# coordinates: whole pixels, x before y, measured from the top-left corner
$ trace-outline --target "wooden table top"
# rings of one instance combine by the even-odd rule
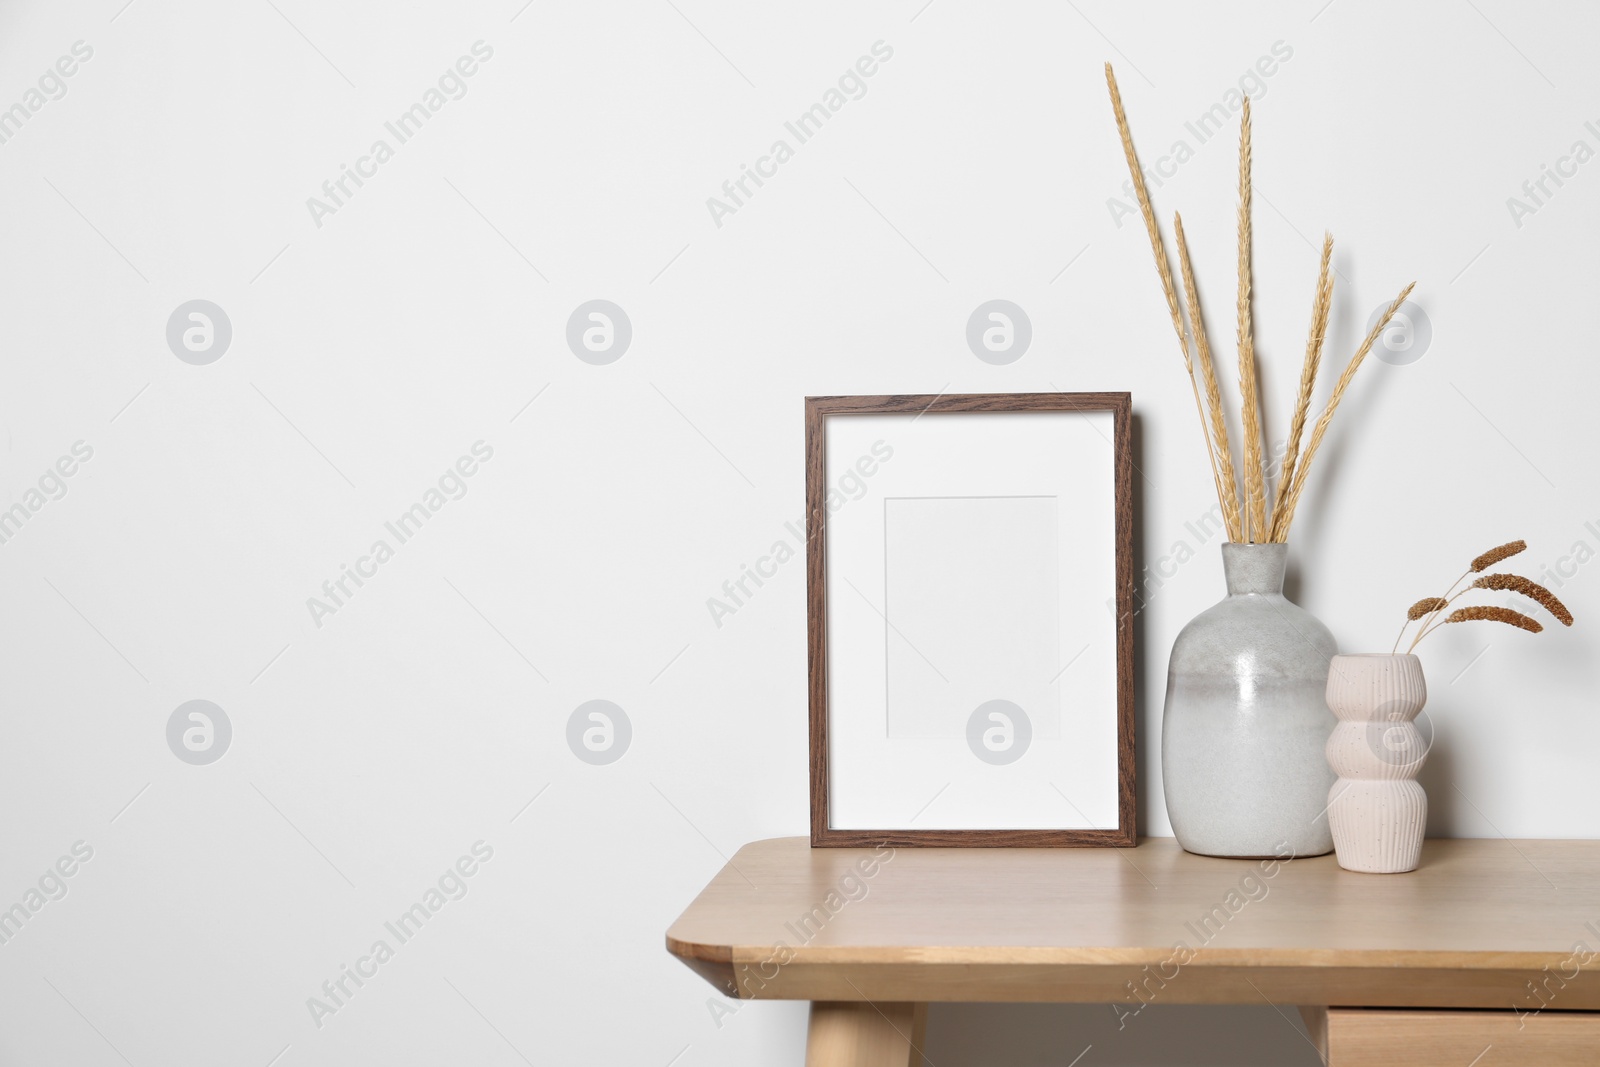
[[[1600,1009],[1600,848],[1596,841],[1428,840],[1418,871],[1402,875],[1362,875],[1341,870],[1333,857],[1225,861],[1186,853],[1170,838],[1145,838],[1133,849],[812,849],[804,837],[757,841],[742,848],[667,931],[667,949],[730,996],[811,1000],[1147,1002],[1523,1008],[1539,1007],[1525,983],[1535,982],[1548,1009]]]

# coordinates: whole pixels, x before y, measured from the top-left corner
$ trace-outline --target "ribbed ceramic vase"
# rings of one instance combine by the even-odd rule
[[[1414,722],[1426,701],[1426,685],[1419,658],[1408,654],[1335,655],[1329,674],[1325,700],[1339,721],[1326,746],[1326,758],[1338,777],[1328,796],[1330,822],[1339,864],[1349,870],[1368,873],[1403,873],[1417,868],[1426,824],[1427,796],[1415,779],[1426,759],[1429,744]]]
[[[1190,852],[1223,857],[1309,856],[1325,854],[1334,848],[1324,807],[1334,778],[1324,751],[1335,722],[1326,702],[1329,664],[1337,649],[1330,631],[1309,613],[1283,596],[1287,544],[1227,544],[1221,545],[1228,596],[1195,618],[1178,634],[1170,659],[1162,733],[1163,783],[1169,817],[1178,843]]]

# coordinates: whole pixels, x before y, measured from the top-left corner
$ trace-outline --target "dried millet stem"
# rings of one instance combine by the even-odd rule
[[[1483,576],[1473,582],[1471,588],[1512,591],[1539,603],[1554,617],[1565,626],[1572,626],[1573,616],[1563,603],[1547,588],[1520,575],[1495,573]]]
[[[1449,602],[1445,597],[1434,596],[1421,599],[1414,603],[1407,611],[1407,622],[1403,624],[1391,649],[1391,653],[1397,651],[1399,642],[1403,639],[1404,634],[1410,622],[1416,621],[1448,606]]]
[[[1467,591],[1455,592],[1461,583],[1474,573],[1478,573],[1497,563],[1526,551],[1526,540],[1519,539],[1495,547],[1477,556],[1469,565],[1469,569],[1456,579],[1446,591],[1443,598],[1444,603],[1434,610],[1435,614],[1447,607]],[[1417,642],[1436,624],[1436,620],[1428,619],[1423,625],[1410,647],[1414,648]]]
[[[1573,623],[1573,617],[1569,609],[1547,588],[1522,576],[1509,573],[1496,573],[1482,576],[1452,596],[1448,595],[1463,580],[1475,572],[1471,569],[1447,591],[1447,599],[1432,611],[1431,617],[1411,645],[1412,649],[1429,632],[1446,622],[1465,620],[1452,617],[1439,621],[1439,614],[1457,599],[1476,589],[1511,591],[1537,602],[1562,624],[1570,627]],[[1493,557],[1502,560],[1518,554],[1526,548],[1525,542],[1517,541],[1500,546],[1485,553],[1474,561],[1474,565]],[[1411,611],[1415,611],[1425,603],[1419,601]]]
[[[1470,566],[1470,572],[1481,572],[1492,566],[1525,550],[1527,546],[1525,540],[1520,539],[1496,547],[1485,552],[1473,560]]]
[[[1469,592],[1471,587],[1457,589],[1463,581],[1473,573],[1470,569],[1455,580],[1442,597],[1430,598],[1438,603],[1424,618],[1411,644],[1408,648],[1408,652],[1412,651],[1424,636],[1441,624],[1443,612],[1462,596]]]
[[[1420,641],[1443,625],[1469,621],[1498,621],[1535,633],[1542,632],[1543,626],[1530,617],[1505,607],[1479,605],[1457,609],[1446,616],[1435,615],[1434,619],[1421,630],[1408,648],[1408,652],[1412,652]],[[1453,600],[1469,591],[1464,589]]]
[[[1408,621],[1415,621],[1432,612],[1447,606],[1448,601],[1444,598],[1435,596],[1421,599],[1411,606],[1407,615]]]
[[[1508,608],[1496,606],[1470,606],[1456,610],[1444,619],[1445,624],[1473,621],[1495,621],[1514,626],[1532,633],[1542,632],[1543,628],[1542,624],[1528,616]]]

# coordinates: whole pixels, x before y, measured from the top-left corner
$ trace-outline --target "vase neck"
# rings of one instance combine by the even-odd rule
[[[1287,558],[1287,543],[1256,544],[1226,543],[1221,546],[1228,595],[1264,594],[1282,594]]]

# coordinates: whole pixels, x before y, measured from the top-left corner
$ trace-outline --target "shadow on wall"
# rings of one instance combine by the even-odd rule
[[[1433,732],[1426,762],[1416,778],[1427,794],[1427,833],[1436,836],[1488,836],[1494,833],[1493,828],[1486,825],[1481,814],[1468,808],[1463,811],[1455,784],[1456,772],[1454,756],[1448,739]]]
[[[1076,1062],[1082,1067],[1321,1067],[1321,1059],[1305,1031],[1296,1008],[1285,1006],[1150,1005],[1118,1029],[1118,1015],[1107,1005],[932,1004],[928,1013],[927,1047],[939,1067],[1069,1067]]]

